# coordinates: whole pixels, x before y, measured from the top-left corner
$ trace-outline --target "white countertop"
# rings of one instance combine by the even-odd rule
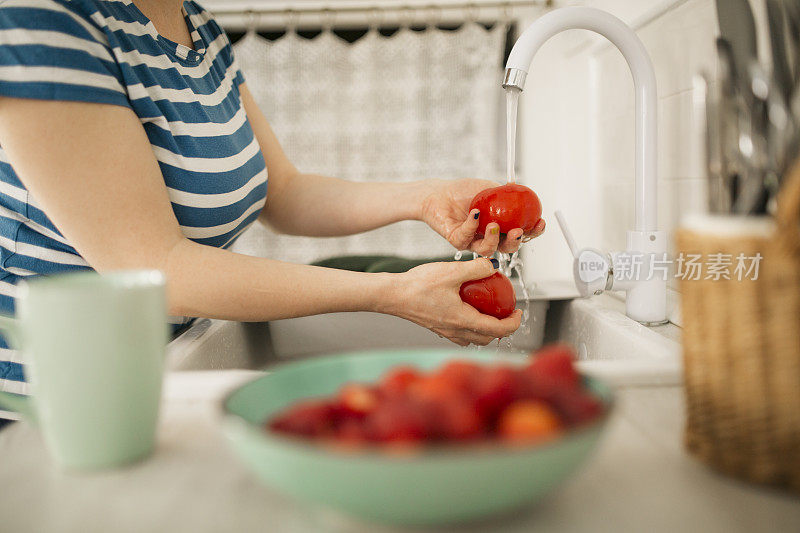
[[[248,371],[173,372],[167,376],[157,452],[149,459],[125,469],[95,474],[65,474],[53,468],[35,428],[20,422],[0,432],[0,531],[30,532],[62,531],[87,532],[130,531],[208,532],[227,531],[270,531],[278,533],[335,532],[379,533],[397,530],[356,522],[344,516],[295,503],[258,484],[228,448],[216,425],[216,401],[226,390],[259,374]],[[529,531],[698,532],[800,531],[800,497],[740,483],[713,473],[683,453],[681,441],[683,401],[680,387],[629,388],[619,391],[617,409],[597,452],[575,476],[535,507],[510,517],[445,531],[507,533]]]

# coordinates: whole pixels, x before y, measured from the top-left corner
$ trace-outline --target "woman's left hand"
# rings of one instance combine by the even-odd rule
[[[516,252],[522,242],[541,235],[545,229],[545,223],[543,219],[539,221],[533,231],[525,236],[521,228],[511,229],[502,239],[497,223],[491,223],[487,225],[485,234],[481,239],[475,235],[481,214],[477,209],[470,211],[469,206],[475,195],[488,188],[497,187],[498,183],[489,180],[471,179],[451,180],[433,180],[427,183],[429,191],[422,203],[421,220],[446,239],[458,250],[471,250],[489,258],[495,251],[510,253]]]

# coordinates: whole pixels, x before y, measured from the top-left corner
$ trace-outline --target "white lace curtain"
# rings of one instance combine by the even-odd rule
[[[502,174],[499,146],[504,146],[500,118],[501,93],[500,83],[506,28],[501,23],[488,30],[476,23],[467,23],[455,31],[428,29],[419,32],[404,28],[387,38],[374,29],[353,43],[346,42],[328,30],[309,40],[292,31],[272,42],[251,31],[233,46],[249,87],[291,160],[301,170],[353,180],[405,181],[426,178],[482,177],[497,180]],[[279,235],[258,223],[242,235],[233,248],[239,252],[295,262],[308,262],[337,255],[386,254],[422,257],[453,253],[447,242],[419,222],[405,222],[352,237],[336,238],[304,238]]]

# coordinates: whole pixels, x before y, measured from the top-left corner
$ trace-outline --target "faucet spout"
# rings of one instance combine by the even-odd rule
[[[515,87],[522,90],[533,58],[542,45],[553,36],[567,29],[586,29],[603,35],[617,47],[626,59],[632,74],[635,91],[635,134],[636,138],[635,161],[635,221],[634,230],[638,232],[651,232],[657,230],[657,87],[654,69],[646,49],[632,29],[619,19],[602,10],[586,7],[565,7],[551,12],[539,18],[526,29],[512,48],[506,67],[503,88]]]
[[[553,11],[536,20],[520,37],[513,47],[507,64],[503,86],[522,90],[534,55],[547,40],[566,29],[587,29],[605,36],[621,51],[631,70],[635,91],[635,228],[627,232],[627,259],[650,259],[650,276],[616,280],[614,272],[622,270],[623,263],[619,261],[618,268],[614,267],[612,259],[606,262],[604,255],[589,249],[577,253],[572,242],[576,285],[586,296],[610,289],[627,291],[626,312],[630,318],[649,325],[662,323],[667,320],[666,305],[666,279],[653,278],[652,265],[666,254],[666,234],[657,230],[657,90],[655,72],[646,49],[633,30],[619,19],[604,11],[586,7],[568,7]],[[602,276],[585,279],[583,255],[588,250],[601,259],[598,264],[609,266]]]

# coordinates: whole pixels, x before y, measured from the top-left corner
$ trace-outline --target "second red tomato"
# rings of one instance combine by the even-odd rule
[[[460,295],[462,300],[482,313],[501,319],[505,318],[512,314],[516,305],[516,298],[513,287],[509,279],[498,271],[486,278],[465,282],[460,289]]]

